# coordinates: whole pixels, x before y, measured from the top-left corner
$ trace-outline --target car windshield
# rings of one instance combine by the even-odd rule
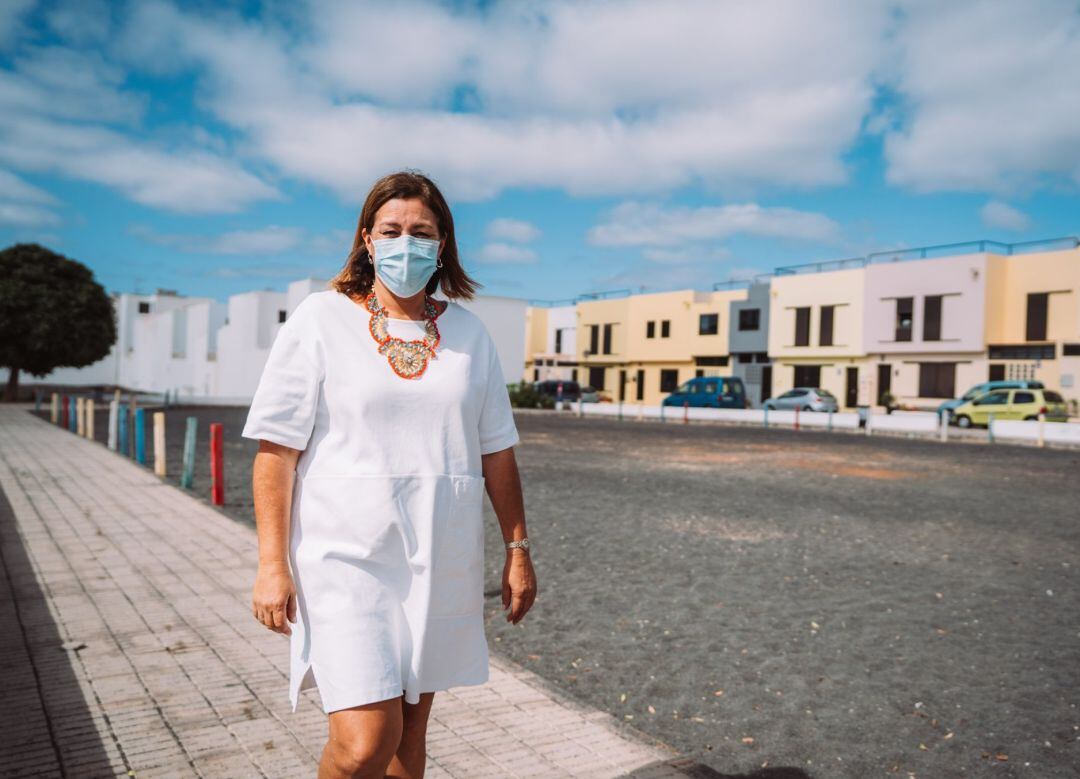
[[[829,391],[825,389],[817,389],[817,394],[823,397],[830,398],[834,398],[834,395]]]

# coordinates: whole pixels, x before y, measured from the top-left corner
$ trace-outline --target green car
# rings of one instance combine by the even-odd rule
[[[1041,412],[1047,421],[1064,422],[1068,420],[1068,411],[1066,403],[1060,394],[1051,390],[1030,388],[1028,389],[999,389],[990,391],[964,403],[953,410],[952,418],[959,427],[966,428],[975,425],[987,425],[991,414],[995,420],[1035,420]]]

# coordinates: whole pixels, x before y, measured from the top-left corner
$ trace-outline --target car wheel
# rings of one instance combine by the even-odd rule
[[[1024,421],[1037,421],[1037,416],[1031,415],[1024,417]]]
[[[959,415],[956,419],[956,423],[958,427],[963,428],[970,428],[972,423],[970,418],[966,415]]]

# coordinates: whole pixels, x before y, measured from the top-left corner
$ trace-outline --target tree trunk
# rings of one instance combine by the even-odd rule
[[[9,370],[9,377],[5,391],[5,401],[10,402],[14,402],[17,398],[18,389],[19,367],[11,367]]]

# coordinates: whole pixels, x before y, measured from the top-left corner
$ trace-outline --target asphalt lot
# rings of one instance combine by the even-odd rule
[[[540,592],[533,609],[517,627],[505,622],[500,608],[501,540],[490,506],[487,544],[489,636],[492,649],[527,666],[592,706],[604,709],[686,752],[724,775],[741,776],[759,769],[789,767],[814,777],[919,776],[1076,777],[1080,772],[1080,594],[1080,452],[1005,445],[945,445],[932,441],[692,424],[585,419],[551,413],[517,415],[522,441],[517,448]],[[178,479],[184,415],[195,413],[201,422],[196,492],[209,493],[205,420],[225,423],[228,514],[251,522],[249,468],[257,444],[238,437],[246,409],[203,408],[170,413],[170,478]]]

